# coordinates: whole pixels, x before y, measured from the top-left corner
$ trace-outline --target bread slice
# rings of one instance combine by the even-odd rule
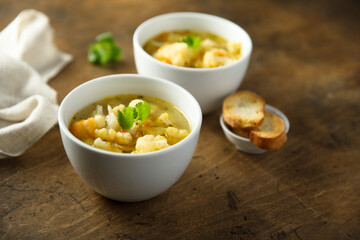
[[[250,141],[260,148],[268,150],[276,150],[283,146],[287,139],[286,131],[284,122],[281,118],[274,114],[266,111],[265,114],[264,120],[260,126],[254,130],[250,130],[249,137]]]
[[[231,131],[235,133],[237,135],[241,137],[249,139],[249,136],[250,130],[246,130],[239,128],[231,128]]]
[[[260,96],[250,91],[239,91],[231,95],[226,98],[223,103],[223,117],[225,122],[233,128],[251,130],[249,129],[254,129],[259,126],[263,122],[264,116],[265,100]]]

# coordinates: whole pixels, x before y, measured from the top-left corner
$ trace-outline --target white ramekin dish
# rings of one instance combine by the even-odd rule
[[[266,152],[267,150],[262,149],[253,144],[248,138],[245,138],[238,135],[231,131],[229,126],[227,125],[223,119],[223,117],[221,113],[220,120],[220,124],[223,130],[225,135],[230,142],[233,143],[236,148],[241,151],[247,153],[256,154],[260,154]],[[267,104],[265,106],[265,110],[273,113],[280,117],[284,122],[285,126],[285,130],[287,134],[290,128],[290,123],[286,115],[276,108]]]
[[[187,91],[181,87],[169,81],[153,77],[149,77],[133,74],[120,74],[101,77],[87,82],[73,89],[63,100],[59,108],[58,119],[62,141],[67,155],[73,167],[79,176],[97,192],[104,196],[115,200],[131,202],[145,200],[156,196],[165,191],[176,182],[183,173],[191,160],[197,144],[202,120],[201,108],[195,98]],[[168,148],[150,153],[138,154],[115,153],[95,148],[84,143],[71,134],[68,128],[71,119],[77,111],[94,102],[108,96],[118,95],[119,94],[136,94],[157,97],[169,102],[178,107],[188,119],[192,128],[191,133],[184,139],[178,143]]]
[[[135,61],[138,73],[146,75],[164,78],[180,85],[186,89],[196,98],[200,105],[204,114],[220,108],[224,98],[237,90],[240,85],[247,70],[252,50],[252,42],[250,37],[245,30],[236,24],[223,18],[208,14],[191,12],[179,12],[177,13],[171,13],[157,16],[146,21],[139,25],[133,36],[133,42]],[[164,31],[179,29],[201,30],[213,33],[232,41],[241,42],[242,46],[242,57],[234,63],[224,66],[212,68],[195,68],[181,67],[168,64],[158,60],[148,54],[143,48],[144,43],[154,36]]]

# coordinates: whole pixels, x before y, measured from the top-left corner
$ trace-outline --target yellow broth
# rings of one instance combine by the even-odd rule
[[[187,119],[181,111],[174,105],[161,99],[148,96],[142,96],[130,94],[124,94],[115,96],[107,97],[87,106],[75,114],[70,123],[69,128],[73,135],[82,141],[94,147],[115,152],[132,153],[142,153],[156,151],[173,145],[185,138],[191,131],[191,127]],[[120,126],[116,118],[118,110],[121,111],[130,104],[133,105],[139,101],[144,101],[150,104],[150,113],[147,119],[143,121],[137,120],[131,129],[125,129]]]
[[[196,68],[209,68],[223,66],[232,63],[241,57],[241,43],[229,41],[218,35],[209,32],[194,30],[176,30],[174,31],[165,31],[153,37],[146,42],[143,47],[146,52],[155,58],[166,63],[178,66]],[[199,44],[192,45],[185,39],[190,38],[191,41],[195,38],[199,38],[200,40]]]

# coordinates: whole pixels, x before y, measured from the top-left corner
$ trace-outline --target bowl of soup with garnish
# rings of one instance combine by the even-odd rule
[[[130,202],[145,200],[156,196],[165,191],[177,181],[186,169],[195,151],[199,135],[202,119],[201,109],[195,98],[186,90],[180,86],[164,79],[133,74],[119,74],[106,76],[88,81],[72,90],[63,100],[59,108],[58,121],[63,145],[68,158],[77,174],[94,190],[100,194],[111,199]]]
[[[179,12],[166,14],[154,17],[143,22],[135,31],[133,37],[134,52],[136,67],[139,74],[160,77],[176,83],[189,91],[198,101],[204,114],[208,113],[220,108],[223,100],[226,96],[236,91],[241,84],[246,73],[252,50],[252,42],[250,37],[245,30],[235,23],[223,18],[216,16],[202,13],[188,12]]]

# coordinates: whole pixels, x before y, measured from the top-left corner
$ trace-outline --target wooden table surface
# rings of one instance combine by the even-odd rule
[[[360,239],[360,28],[359,1],[245,1],[159,0],[155,1],[135,0],[42,1],[0,0],[0,28],[2,29],[15,18],[21,10],[33,8],[43,12],[50,17],[56,36],[55,41],[60,49],[73,55],[75,59],[58,75],[48,83],[58,92],[59,104],[69,91],[80,84],[100,76],[118,73],[136,73],[132,44],[132,35],[137,26],[146,19],[163,13],[179,11],[195,11],[213,14],[232,20],[247,30],[253,40],[253,53],[247,74],[240,88],[255,91],[264,97],[268,103],[282,110],[290,120],[291,126],[286,145],[282,149],[259,155],[250,155],[237,151],[225,137],[219,125],[220,109],[204,116],[200,138],[192,161],[177,183],[164,193],[152,199],[136,203],[125,203],[109,200],[96,193],[77,176],[66,156],[61,142],[58,125],[54,127],[20,157],[0,160],[0,239],[304,239]],[[124,52],[123,61],[106,68],[90,65],[87,61],[87,47],[96,35],[106,31],[111,31]]]

